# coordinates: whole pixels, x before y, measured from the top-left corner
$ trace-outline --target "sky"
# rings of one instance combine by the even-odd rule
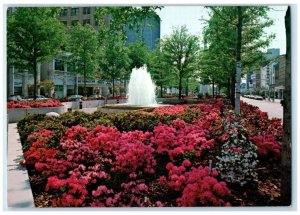
[[[202,6],[165,6],[164,8],[157,12],[161,19],[161,38],[171,34],[173,28],[179,26],[186,25],[188,29],[191,34],[200,35],[204,26],[204,22],[199,19],[208,19],[209,17],[206,9]],[[276,38],[273,40],[268,48],[280,48],[280,54],[285,54],[286,50],[285,35],[285,31],[284,18],[287,6],[272,6],[269,12],[269,17],[274,20],[274,25],[268,28],[266,31],[267,34],[274,33],[276,34]]]

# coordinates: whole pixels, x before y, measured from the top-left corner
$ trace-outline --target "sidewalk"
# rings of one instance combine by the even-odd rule
[[[271,99],[271,101],[265,100],[257,100],[241,97],[241,100],[247,103],[258,107],[260,110],[268,113],[270,119],[271,118],[275,117],[278,118],[283,119],[283,107],[281,104],[279,99],[275,99],[274,103]]]
[[[20,208],[35,208],[34,204],[33,197],[29,181],[29,179],[26,167],[19,166],[19,162],[24,159],[22,154],[23,154],[19,135],[17,131],[17,123],[9,123],[8,126],[8,143],[7,150],[8,148],[7,159],[7,206],[9,209]]]

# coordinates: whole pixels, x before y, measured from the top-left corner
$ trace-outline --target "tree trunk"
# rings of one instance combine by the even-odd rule
[[[180,71],[179,78],[179,94],[178,98],[181,99],[182,87],[182,76]]]
[[[212,96],[214,99],[215,95],[215,83],[213,79],[212,84]]]
[[[40,89],[41,75],[41,64],[39,61],[37,64],[37,95],[40,95]]]
[[[13,66],[9,67],[8,65],[7,67],[7,84],[8,82],[7,88],[8,86],[7,91],[7,98],[12,95],[14,95],[14,81],[15,67]]]
[[[126,84],[126,79],[124,77],[124,89],[125,97],[127,95]]]
[[[74,81],[75,82],[74,87],[74,94],[77,95],[78,95],[78,74],[76,74]]]
[[[34,83],[34,92],[33,99],[36,100],[37,96],[37,62],[35,59],[33,62],[33,69]]]
[[[235,112],[236,114],[240,114],[240,91],[241,73],[241,55],[242,37],[243,18],[242,10],[241,6],[237,6],[238,19],[237,28],[237,35],[236,54],[236,79],[235,102]]]
[[[227,92],[228,90],[227,95],[228,99],[230,99],[231,91],[230,77],[229,79],[228,77],[227,88]]]
[[[84,97],[87,97],[87,93],[86,84],[86,74],[87,76],[86,71],[86,65],[84,65],[84,87],[83,91]]]
[[[186,96],[188,96],[189,87],[188,84],[188,77],[186,80]]]
[[[67,63],[64,63],[64,67],[63,80],[63,97],[67,97],[67,80],[68,82],[67,73]]]
[[[291,138],[292,134],[291,119],[291,31],[290,8],[289,6],[285,16],[286,40],[287,47],[286,54],[286,60],[285,83],[285,87],[283,107],[284,112],[283,119],[283,125],[284,131],[282,148],[281,165],[282,170],[281,171],[281,199],[282,205],[287,206],[291,205],[292,196],[291,195],[291,145],[292,143]]]
[[[234,73],[232,74],[231,75],[230,90],[230,98],[232,106],[235,107],[235,73]]]
[[[112,82],[112,86],[113,84],[112,89],[112,95],[114,99],[115,96],[115,83],[114,82],[115,78],[113,76]]]
[[[11,85],[10,82],[10,78],[11,76],[9,70],[9,66],[7,62],[7,72],[6,70],[7,74],[6,72],[7,76],[7,81],[6,79],[7,86],[7,98],[9,98],[11,94],[10,89]]]
[[[160,96],[162,99],[163,95],[163,75],[161,70],[160,72]]]
[[[28,71],[24,71],[22,77],[22,92],[23,96],[28,96]]]

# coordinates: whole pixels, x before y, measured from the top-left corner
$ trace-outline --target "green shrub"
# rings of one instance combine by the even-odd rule
[[[111,120],[114,125],[118,130],[123,131],[140,130],[145,132],[146,131],[152,131],[157,124],[159,123],[159,119],[156,115],[146,114],[141,114],[140,112],[136,111],[131,111],[133,112],[128,112],[118,113],[111,117]]]
[[[28,135],[32,133],[33,133],[36,128],[36,125],[45,119],[45,114],[26,114],[25,118],[24,118],[17,123],[17,127],[20,137],[22,143],[26,140]]]
[[[22,147],[25,152],[29,148],[31,143],[30,143],[26,141],[28,136],[36,131],[37,131],[43,128],[49,130],[53,131],[55,132],[50,142],[48,147],[54,147],[58,145],[60,139],[66,130],[66,126],[63,126],[59,118],[54,117],[48,118],[43,114],[34,114],[32,115],[28,115],[23,119],[19,121],[17,125],[19,134],[20,134],[22,146]]]
[[[67,129],[67,127],[63,125],[59,119],[60,118],[55,118],[53,119],[49,118],[48,120],[48,118],[43,121],[42,121],[37,125],[37,129],[36,130],[43,128],[49,130],[53,131],[55,132],[52,138],[48,147],[52,148],[58,146],[60,140],[64,134]]]
[[[61,115],[60,115],[59,119],[64,126],[69,127],[75,126],[80,124],[81,125],[90,122],[91,118],[90,114],[84,113],[86,112],[79,111],[76,111],[72,112],[68,112]]]

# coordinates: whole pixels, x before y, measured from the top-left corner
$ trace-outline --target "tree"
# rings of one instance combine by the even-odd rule
[[[103,78],[106,78],[111,81],[113,86],[112,90],[113,98],[115,95],[115,81],[123,76],[129,68],[131,61],[128,55],[128,49],[125,45],[122,39],[122,35],[120,33],[118,34],[112,34],[106,42],[104,47],[102,59],[100,63],[101,69],[101,73]]]
[[[128,55],[131,60],[130,69],[135,68],[135,67],[138,68],[142,67],[144,64],[148,65],[149,63],[149,53],[147,48],[144,42],[140,41],[138,41],[130,44],[129,43],[128,50]]]
[[[267,12],[270,7],[262,6],[246,6],[240,7],[209,7],[210,11],[210,18],[205,29],[204,37],[207,42],[209,51],[211,56],[216,56],[218,66],[223,67],[223,72],[229,74],[222,77],[228,77],[222,83],[228,82],[230,87],[229,88],[230,96],[232,105],[235,106],[235,92],[237,65],[243,65],[243,72],[247,72],[252,68],[259,65],[264,60],[264,54],[262,49],[268,47],[270,41],[274,38],[274,34],[266,35],[263,30],[273,24],[273,21],[268,17]]]
[[[104,47],[104,52],[103,59],[101,59],[101,64],[103,68],[101,68],[102,76],[112,80],[114,86],[114,80],[118,78],[123,78],[125,81],[129,76],[129,67],[140,65],[144,60],[137,55],[131,52],[132,64],[130,66],[130,59],[128,56],[129,53],[127,48],[125,47],[126,35],[126,28],[138,30],[141,25],[143,20],[152,17],[159,18],[156,16],[154,16],[156,9],[160,9],[160,6],[154,6],[138,7],[126,6],[124,7],[101,7],[97,8],[95,14],[95,18],[98,22],[99,26],[99,41],[101,46]],[[116,48],[116,50],[109,50],[109,48]],[[137,47],[131,47],[132,49],[137,48],[143,48],[135,46]],[[114,87],[113,88],[113,97],[114,95]],[[118,53],[117,50],[122,51]],[[114,39],[116,40],[114,45]],[[113,62],[115,58],[116,62]]]
[[[37,66],[39,62],[47,61],[61,52],[61,48],[65,45],[65,29],[63,24],[59,22],[56,16],[60,10],[59,8],[35,7],[20,7],[8,17],[7,25],[8,55],[12,59],[8,62],[11,64],[18,64],[32,72],[34,79],[34,99],[36,99],[37,91]]]
[[[167,86],[174,75],[173,71],[172,73],[172,68],[168,66],[168,64],[164,58],[164,56],[159,47],[155,48],[150,54],[149,61],[148,69],[155,83],[159,88],[159,92],[161,99],[163,96],[163,88]]]
[[[215,96],[215,87],[216,85],[220,88],[225,85],[226,85],[226,79],[225,75],[228,76],[228,73],[224,72],[226,71],[226,66],[224,65],[219,64],[220,59],[218,57],[220,56],[213,54],[215,52],[211,50],[215,47],[214,46],[213,44],[209,49],[205,49],[200,52],[198,60],[199,68],[199,72],[198,76],[201,77],[201,83],[207,85],[207,84],[211,84],[212,85],[212,89],[213,97]]]
[[[84,81],[84,91],[83,89],[84,96],[87,96],[86,84],[87,78],[93,78],[98,67],[98,62],[100,50],[98,40],[98,36],[96,31],[91,25],[87,24],[83,26],[78,24],[71,28],[70,44],[69,51],[72,53],[70,58],[72,63],[74,64],[74,72],[78,73],[83,75]]]
[[[51,80],[44,80],[46,81],[41,81],[40,84],[41,88],[42,86],[46,92],[49,96],[51,95],[51,91],[55,88],[55,83]]]
[[[291,116],[291,75],[291,10],[289,5],[285,17],[286,39],[286,60],[285,83],[285,87],[283,107],[284,111],[283,125],[284,131],[283,142],[282,146],[281,167],[282,171],[281,172],[281,199],[282,205],[287,206],[291,206],[291,186],[292,188],[291,179],[291,146],[292,142],[291,137],[292,137]]]
[[[193,35],[188,34],[188,30],[187,30],[186,26],[182,26],[182,27],[174,29],[172,33],[169,37],[165,38],[161,41],[161,45],[162,51],[170,67],[174,68],[176,72],[178,77],[179,99],[181,99],[182,93],[182,84],[183,78],[189,77],[191,73],[194,69],[193,66],[196,59],[197,53],[199,50],[199,42],[197,37]]]

